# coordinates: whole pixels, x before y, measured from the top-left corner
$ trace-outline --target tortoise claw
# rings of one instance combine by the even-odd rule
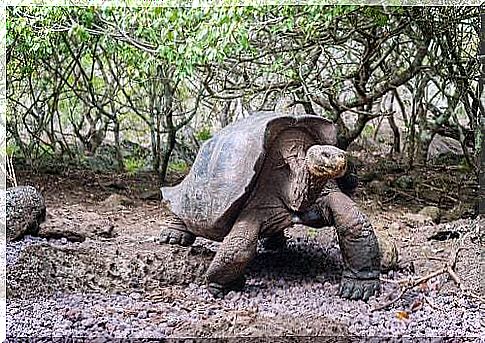
[[[378,293],[378,290],[373,287],[366,287],[363,294],[362,299],[363,301],[367,302],[371,296]]]
[[[340,287],[339,295],[344,298],[348,299],[351,296],[353,288],[353,284],[349,282],[343,280]]]
[[[352,300],[359,300],[368,301],[371,296],[376,294],[379,292],[380,286],[379,279],[361,279],[345,277],[341,280],[341,285],[339,295],[344,298]]]
[[[222,298],[228,293],[231,291],[240,291],[244,289],[245,284],[246,280],[244,276],[243,276],[228,284],[224,285],[219,283],[212,282],[207,284],[207,289],[210,294],[215,298]]]
[[[183,246],[189,246],[193,244],[196,238],[196,236],[188,231],[184,231],[171,228],[162,228],[160,232],[159,242],[169,244],[177,244]]]
[[[351,300],[355,300],[360,299],[363,297],[363,290],[360,288],[354,288],[354,290],[351,296],[350,297]]]
[[[227,293],[227,292],[224,287],[220,284],[216,283],[210,283],[207,285],[207,289],[210,294],[215,298],[219,299],[224,297]]]

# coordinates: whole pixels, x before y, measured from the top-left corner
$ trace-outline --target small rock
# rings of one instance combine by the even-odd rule
[[[430,218],[433,222],[438,223],[440,218],[440,210],[438,207],[434,206],[426,206],[417,213],[419,214]]]
[[[433,163],[438,164],[443,164],[450,165],[450,163],[458,164],[463,156],[463,151],[460,144],[457,140],[439,135],[435,135],[428,148],[427,160]]]
[[[136,292],[132,292],[131,294],[130,292],[130,297],[135,300],[137,300],[141,298],[141,294]]]
[[[383,181],[377,180],[372,180],[368,185],[368,187],[373,193],[382,195],[383,194],[388,190],[388,188],[387,184]]]
[[[317,275],[315,278],[316,281],[323,283],[325,283],[326,279],[325,275]]]
[[[39,191],[35,188],[31,186],[20,186],[16,187],[9,187],[6,191],[0,190],[0,201],[5,205],[2,218],[6,226],[5,235],[7,242],[14,241],[19,239],[26,235],[38,233],[39,225],[45,221],[46,217],[46,211],[45,200]]]
[[[113,194],[99,204],[102,206],[107,210],[112,210],[122,206],[131,206],[135,203],[134,202],[133,200],[125,196],[118,194]]]
[[[81,321],[81,325],[83,325],[85,327],[91,327],[95,324],[95,320],[92,318],[87,318]]]
[[[169,318],[166,323],[167,326],[170,327],[174,327],[176,326],[178,322],[177,320],[173,318]]]
[[[38,233],[39,237],[47,239],[61,239],[61,244],[68,241],[75,242],[83,242],[86,238],[86,233],[82,232],[77,232],[66,225],[59,225],[55,223],[50,223],[47,225],[42,225]]]
[[[457,239],[460,237],[460,233],[456,231],[446,230],[442,231],[440,231],[433,235],[429,237],[428,236],[428,240],[432,240],[443,241],[450,239]]]
[[[402,189],[410,189],[414,187],[414,181],[412,177],[408,175],[403,175],[399,177],[394,181],[394,185]]]
[[[390,236],[381,231],[375,231],[378,241],[380,254],[381,256],[381,271],[385,272],[396,268],[399,256],[398,257],[398,252],[397,247],[395,243]]]
[[[105,238],[110,238],[115,236],[114,227],[115,229],[115,227],[110,220],[103,220],[103,221],[95,223],[96,224],[88,224],[87,227],[88,232],[92,232],[94,235],[99,236]]]
[[[398,222],[394,222],[389,225],[389,229],[394,230],[400,230],[401,228],[401,224]]]
[[[147,311],[142,311],[138,313],[137,318],[141,319],[145,319],[149,316],[148,315]]]
[[[72,309],[70,309],[66,312],[65,317],[69,320],[73,322],[80,320],[82,318],[82,314],[81,310],[74,308]]]
[[[402,218],[403,221],[407,224],[411,226],[419,226],[430,225],[434,224],[430,217],[421,214],[411,213],[405,213]]]
[[[93,343],[99,343],[110,342],[110,340],[102,337],[96,337],[89,340]]]
[[[224,300],[233,301],[237,301],[239,292],[234,291],[230,291],[224,298],[226,299]]]

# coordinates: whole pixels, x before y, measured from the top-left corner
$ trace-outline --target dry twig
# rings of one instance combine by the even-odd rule
[[[437,187],[430,185],[426,183],[421,183],[422,186],[426,187],[439,192],[440,194],[440,196],[442,196],[452,201],[453,202],[458,202],[459,200],[445,193],[448,192],[444,189],[441,189]]]
[[[401,291],[397,297],[381,305],[374,307],[371,311],[377,311],[388,307],[402,298],[406,292],[421,284],[441,275],[448,274],[459,287],[463,294],[485,303],[485,299],[482,297],[469,290],[464,286],[455,270],[456,264],[458,260],[458,255],[461,250],[465,249],[462,244],[468,236],[470,234],[468,233],[462,237],[458,245],[454,250],[448,262],[444,263],[443,267],[425,276],[415,279],[405,279],[396,281],[392,280],[382,279],[382,281],[398,284],[402,287]]]
[[[430,200],[425,200],[415,195],[412,195],[400,190],[391,187],[390,189],[395,193],[415,200],[422,203],[426,203],[428,204],[430,203],[437,204],[437,202]]]

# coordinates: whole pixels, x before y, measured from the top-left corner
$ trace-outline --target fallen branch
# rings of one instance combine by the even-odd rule
[[[418,260],[432,260],[436,261],[447,262],[448,260],[444,258],[433,256],[428,256],[426,253],[425,256],[412,258],[402,261],[398,264],[401,266],[406,266],[405,265]],[[405,267],[401,267],[403,268]]]
[[[463,284],[455,269],[459,253],[464,247],[461,245],[468,236],[469,232],[461,238],[458,246],[451,255],[451,257],[448,261],[444,263],[443,267],[425,276],[415,279],[406,279],[395,281],[394,280],[382,279],[382,281],[398,284],[402,289],[397,297],[381,305],[375,307],[370,311],[377,311],[388,307],[401,299],[406,293],[408,291],[421,284],[441,275],[447,274],[455,282],[462,292],[465,295],[485,303],[485,299],[479,295],[467,289]]]
[[[413,165],[416,167],[429,168],[431,168],[445,170],[458,170],[462,167],[458,166],[440,165],[436,164],[430,165],[428,165],[417,163]]]
[[[430,203],[437,204],[437,202],[430,200],[425,200],[418,197],[414,195],[409,194],[403,191],[397,190],[399,189],[393,188],[391,187],[390,189],[394,192],[398,194],[402,195],[415,200],[419,202],[428,204]]]
[[[376,311],[381,310],[388,307],[402,298],[406,292],[419,285],[420,284],[440,275],[446,273],[448,267],[444,267],[439,270],[429,274],[425,276],[415,280],[411,280],[407,279],[396,281],[400,285],[405,287],[401,291],[399,295],[395,298],[382,305],[374,307],[371,311]]]
[[[434,190],[435,190],[441,193],[446,193],[446,190],[438,188],[438,187],[433,186],[426,183],[421,183],[421,185],[431,189]],[[452,201],[453,202],[458,202],[459,200],[447,194],[440,194],[440,196],[442,196]]]

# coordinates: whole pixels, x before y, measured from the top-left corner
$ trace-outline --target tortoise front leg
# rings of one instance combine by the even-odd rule
[[[256,219],[244,216],[237,220],[230,232],[224,239],[209,268],[206,275],[207,287],[208,291],[216,298],[224,297],[230,290],[240,290],[244,287],[245,281],[244,272],[247,264],[255,257],[260,226],[259,222]]]
[[[373,229],[372,225],[366,215],[361,212],[355,203],[346,195],[339,191],[331,191],[322,199],[322,203],[325,204],[331,213],[331,219],[336,228],[344,264],[344,268],[342,278],[340,290],[340,295],[345,298],[354,299],[361,299],[366,300],[380,290],[380,283],[379,279],[380,271],[380,258],[378,241]]]

